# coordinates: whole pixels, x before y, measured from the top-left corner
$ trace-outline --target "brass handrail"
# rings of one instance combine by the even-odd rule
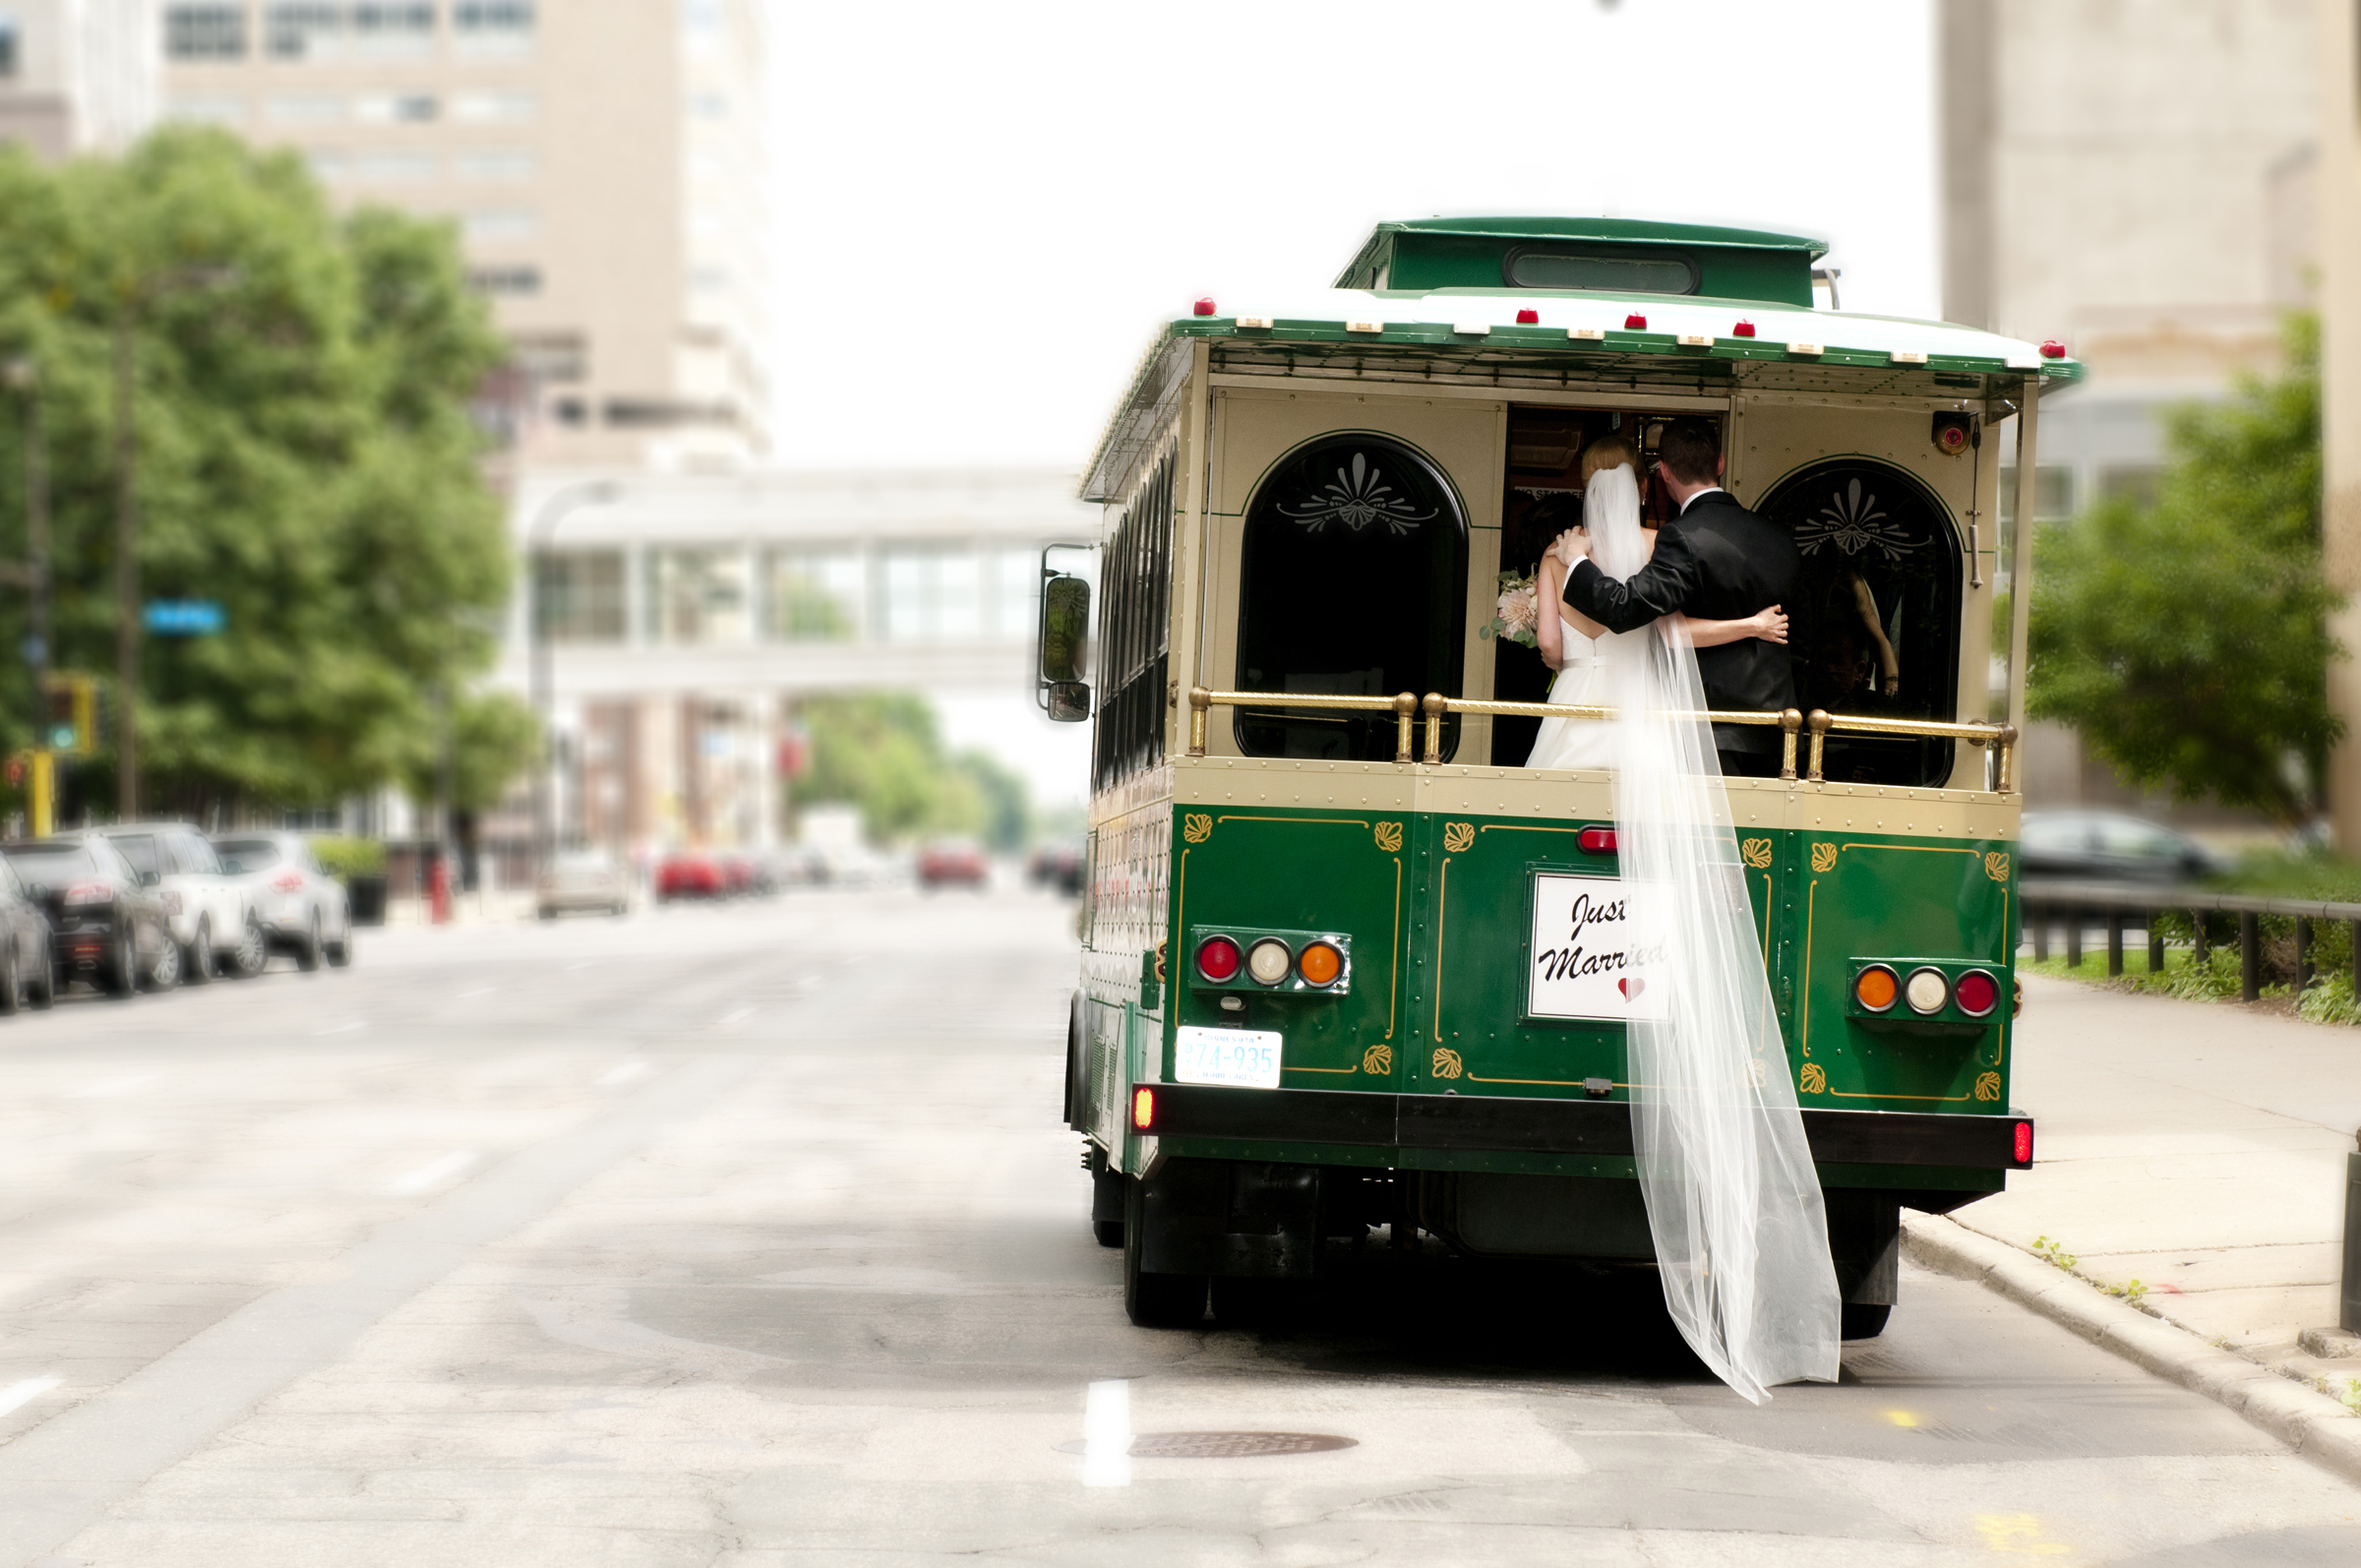
[[[1205,756],[1209,709],[1215,705],[1276,707],[1340,708],[1394,712],[1397,720],[1397,764],[1411,763],[1411,723],[1417,712],[1424,713],[1424,763],[1440,765],[1443,716],[1452,713],[1611,720],[1618,710],[1606,706],[1505,701],[1449,697],[1431,692],[1423,700],[1406,692],[1390,697],[1278,693],[1216,692],[1193,686],[1189,691],[1190,722],[1188,755]],[[1783,711],[1712,710],[1686,715],[1713,724],[1778,726],[1783,732],[1782,780],[1797,779],[1799,731],[1810,736],[1805,782],[1824,782],[1824,746],[1830,731],[1956,740],[1997,748],[1996,793],[2011,794],[2018,730],[2012,725],[1837,715],[1816,708],[1806,715],[1791,707]]]

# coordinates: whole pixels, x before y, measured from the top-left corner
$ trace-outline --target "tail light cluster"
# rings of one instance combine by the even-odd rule
[[[1995,1012],[2002,994],[1996,974],[1984,967],[1953,961],[1898,960],[1855,960],[1848,995],[1847,1012],[1856,1017],[1959,1023],[1981,1023]]]
[[[1199,928],[1190,933],[1192,990],[1338,995],[1350,990],[1350,938],[1341,933]]]

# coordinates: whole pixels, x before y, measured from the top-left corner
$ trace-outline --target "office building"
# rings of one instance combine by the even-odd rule
[[[121,150],[149,128],[156,116],[158,100],[156,15],[153,0],[0,0],[0,143],[25,145],[43,159]]]
[[[768,447],[768,194],[763,136],[768,24],[761,0],[603,0],[596,5],[525,0],[165,0],[162,16],[166,110],[176,118],[225,126],[257,145],[299,151],[339,204],[384,203],[455,223],[472,272],[515,350],[509,406],[519,466],[601,464],[674,471],[734,469],[760,457]]]

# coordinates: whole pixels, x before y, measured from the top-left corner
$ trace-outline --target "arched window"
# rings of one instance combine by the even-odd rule
[[[1238,690],[1331,694],[1459,694],[1462,668],[1469,528],[1458,499],[1438,468],[1402,442],[1362,432],[1321,437],[1283,458],[1266,476],[1246,511],[1241,561]],[[1245,754],[1390,761],[1396,754],[1396,726],[1391,713],[1279,708],[1238,709],[1234,735]],[[1446,724],[1445,755],[1456,746],[1456,717]]]
[[[1958,537],[1944,505],[1916,479],[1890,464],[1854,456],[1818,462],[1782,480],[1757,508],[1759,514],[1790,530],[1800,552],[1802,574],[1788,611],[1799,706],[1843,714],[1951,721],[1956,718],[1963,561]],[[1940,785],[1952,772],[1954,743],[1942,740],[1830,735],[1824,773],[1830,780],[1907,786]]]

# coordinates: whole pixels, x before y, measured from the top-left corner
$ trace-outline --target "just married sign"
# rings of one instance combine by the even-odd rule
[[[1535,874],[1528,1014],[1535,1017],[1597,1019],[1663,1019],[1665,998],[1661,943],[1646,940],[1635,902],[1638,888],[1616,878],[1539,873]]]

